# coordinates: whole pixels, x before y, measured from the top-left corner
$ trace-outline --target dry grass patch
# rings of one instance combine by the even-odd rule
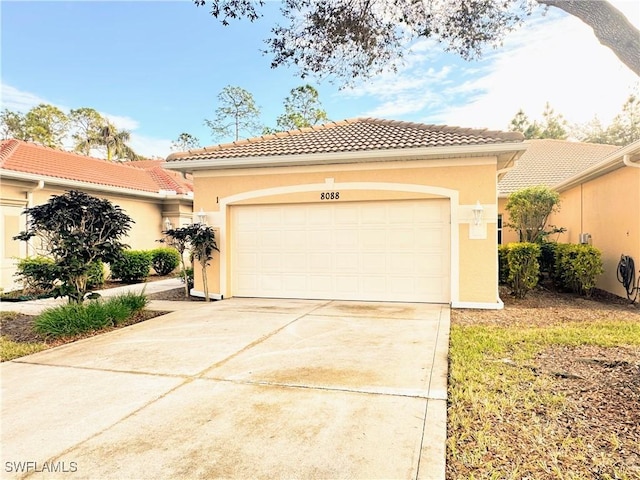
[[[523,302],[505,298],[506,308],[501,312],[452,311],[449,393],[447,459],[447,478],[452,479],[527,479],[640,479],[640,426],[636,420],[640,408],[640,316],[638,308],[610,298],[606,303],[554,294],[540,290]]]

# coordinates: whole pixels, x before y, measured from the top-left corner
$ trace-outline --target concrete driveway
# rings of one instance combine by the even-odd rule
[[[443,305],[252,299],[231,299],[165,315],[133,326],[2,364],[2,478],[142,479],[261,478],[443,479],[445,463],[447,354],[449,330],[449,308]]]

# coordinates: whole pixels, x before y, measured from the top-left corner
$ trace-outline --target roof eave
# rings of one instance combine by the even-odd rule
[[[193,200],[193,194],[184,194],[170,193],[167,191],[157,192],[153,192],[122,187],[92,183],[43,175],[35,174],[0,168],[0,175],[3,179],[7,179],[37,182],[42,181],[46,184],[69,188],[106,192],[115,194],[136,196],[146,198],[160,199],[173,198],[181,198],[189,200]]]
[[[626,155],[632,162],[640,162],[640,140],[639,140],[617,150],[598,163],[578,174],[555,185],[553,188],[560,192],[568,190],[580,184],[594,179],[605,174],[621,168],[625,167],[624,159]]]
[[[436,158],[462,156],[503,155],[512,152],[516,153],[526,150],[528,145],[520,142],[492,143],[491,144],[397,149],[373,150],[350,152],[341,152],[305,154],[260,156],[166,161],[162,168],[190,173],[203,170],[212,170],[293,166],[340,164],[387,161],[391,159],[416,158]]]

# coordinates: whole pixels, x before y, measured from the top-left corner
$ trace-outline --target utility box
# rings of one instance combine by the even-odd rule
[[[589,246],[592,242],[592,238],[590,233],[581,233],[579,239],[579,243],[582,244],[589,244]]]

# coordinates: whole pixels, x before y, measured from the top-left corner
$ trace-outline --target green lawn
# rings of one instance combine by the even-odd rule
[[[571,398],[559,392],[553,376],[542,374],[536,367],[536,356],[552,346],[567,346],[594,345],[602,347],[627,346],[640,347],[640,322],[624,321],[614,322],[571,323],[544,327],[462,326],[453,325],[451,329],[447,457],[447,478],[452,479],[544,479],[639,478],[640,471],[621,462],[621,457],[638,447],[614,432],[585,432],[580,430],[580,420],[572,427],[574,406]],[[590,436],[605,435],[608,446],[594,449]]]
[[[17,343],[0,336],[0,361],[8,361],[20,357],[41,351],[50,347],[43,343]]]

